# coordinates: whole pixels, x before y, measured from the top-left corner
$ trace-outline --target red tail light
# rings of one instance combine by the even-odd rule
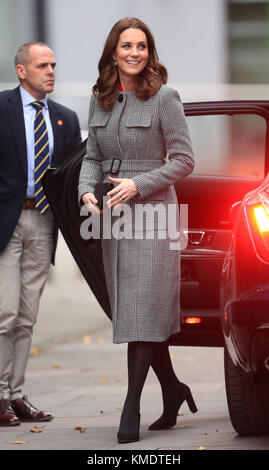
[[[259,230],[262,235],[265,233],[269,233],[269,214],[265,207],[261,205],[254,207],[254,215],[256,220],[257,226]]]
[[[254,205],[250,205],[248,209],[248,215],[255,248],[260,257],[262,257],[265,261],[269,262],[269,206],[267,209],[267,203],[265,200],[264,204],[260,203]]]
[[[184,323],[191,324],[200,324],[202,322],[202,318],[200,317],[186,317],[184,321],[186,322]]]

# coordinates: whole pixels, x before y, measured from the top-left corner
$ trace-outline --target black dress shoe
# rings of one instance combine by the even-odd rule
[[[191,412],[194,413],[198,411],[191,392],[190,388],[185,384],[180,382],[177,388],[171,396],[169,402],[169,409],[163,412],[162,416],[147,428],[151,431],[158,430],[166,430],[171,428],[176,425],[177,417],[179,409],[183,402],[186,401],[188,405]],[[165,400],[168,400],[167,396]]]
[[[15,426],[20,424],[20,422],[13,409],[9,400],[5,399],[0,399],[0,426]]]
[[[53,417],[50,412],[46,412],[39,410],[32,405],[29,400],[27,396],[23,396],[22,398],[19,398],[11,401],[11,405],[18,418],[22,421],[36,422],[40,422],[49,421],[54,418]]]

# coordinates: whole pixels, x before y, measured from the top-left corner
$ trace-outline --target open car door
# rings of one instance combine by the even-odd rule
[[[207,346],[222,346],[224,342],[220,312],[220,285],[223,262],[231,241],[233,227],[229,212],[232,205],[241,200],[246,193],[258,187],[268,170],[268,135],[269,101],[226,101],[224,102],[205,102],[185,104],[185,112],[194,150],[196,165],[193,173],[178,183],[176,187],[179,203],[188,204],[188,246],[181,254],[181,304],[184,322],[180,334],[173,338],[172,344]]]
[[[47,171],[42,179],[44,189],[58,225],[67,244],[76,262],[88,284],[107,316],[111,319],[111,312],[109,299],[105,281],[101,245],[101,241],[97,239],[85,241],[80,234],[80,228],[83,218],[80,214],[80,209],[78,203],[77,189],[80,170],[82,161],[86,148],[86,141],[83,141],[75,151],[73,156],[56,169],[51,169]]]

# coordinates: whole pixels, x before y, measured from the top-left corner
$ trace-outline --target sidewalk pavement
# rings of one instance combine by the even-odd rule
[[[116,345],[112,343],[111,324],[95,300],[86,283],[79,273],[65,244],[60,240],[56,267],[52,269],[51,276],[42,297],[38,321],[34,331],[32,348],[27,371],[24,392],[35,406],[51,412],[55,418],[49,423],[23,423],[19,426],[8,428],[0,427],[0,450],[85,450],[89,451],[104,450],[182,450],[247,448],[248,443],[240,438],[236,439],[228,416],[223,375],[223,352],[221,348],[170,348],[174,366],[182,381],[188,383],[192,390],[200,411],[192,416],[185,404],[181,407],[177,425],[173,430],[152,432],[148,431],[148,426],[159,417],[162,411],[162,401],[160,387],[151,369],[142,395],[141,413],[140,441],[129,444],[118,444],[116,437],[127,386],[126,344]],[[260,439],[252,444],[252,448],[268,448],[268,443]]]

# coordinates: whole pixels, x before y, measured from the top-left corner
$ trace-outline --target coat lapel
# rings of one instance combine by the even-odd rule
[[[27,173],[28,169],[27,158],[27,152],[25,126],[22,102],[19,87],[18,87],[11,91],[7,98],[8,106],[7,106],[10,123],[12,129],[17,150],[18,157],[22,168],[25,179],[27,182]],[[56,167],[60,162],[60,157],[63,151],[64,139],[64,121],[60,113],[56,104],[52,101],[48,99],[48,104],[54,139],[54,152],[52,162]]]
[[[52,161],[53,166],[57,166],[60,162],[60,157],[62,153],[64,142],[64,122],[59,111],[58,112],[57,105],[52,101],[48,99],[48,104],[51,123],[53,131],[54,141],[54,151]]]
[[[8,101],[8,106],[7,106],[11,127],[12,128],[18,156],[26,181],[27,181],[27,154],[26,139],[24,119],[22,102],[20,94],[19,87],[11,91],[7,99]]]

